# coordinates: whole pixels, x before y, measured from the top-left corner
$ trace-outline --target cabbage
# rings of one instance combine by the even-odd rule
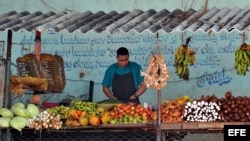
[[[10,123],[10,127],[11,127],[19,131],[20,131],[24,128],[26,127],[27,122],[27,118],[18,116],[14,117],[10,120],[9,125]]]
[[[38,107],[34,104],[28,104],[26,108],[29,113],[29,114],[31,118],[38,115],[40,112]]]
[[[15,106],[11,108],[11,110],[14,114],[16,116],[27,117],[25,118],[29,117],[29,113],[26,109],[26,108]]]
[[[6,108],[2,108],[4,107],[0,108],[0,115],[3,117],[8,118],[12,118],[14,115],[12,111]]]
[[[0,128],[7,128],[11,125],[9,124],[11,119],[12,118],[0,117],[0,118]]]
[[[11,108],[13,107],[17,107],[15,106],[25,108],[25,105],[23,103],[19,102],[18,102],[14,104],[13,104]]]

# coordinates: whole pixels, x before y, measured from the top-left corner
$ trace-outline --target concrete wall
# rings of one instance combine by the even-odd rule
[[[82,33],[76,31],[73,35],[66,32],[54,33],[51,31],[42,32],[42,52],[45,53],[61,55],[64,59],[67,82],[63,95],[58,95],[54,100],[59,101],[58,97],[62,98],[69,94],[73,96],[78,96],[88,92],[88,83],[91,79],[95,82],[94,101],[102,100],[106,98],[102,91],[101,82],[105,71],[108,66],[115,61],[115,51],[120,46],[124,46],[128,47],[131,53],[131,60],[136,61],[146,70],[150,58],[151,52],[157,48],[158,43],[170,73],[170,79],[167,86],[161,89],[162,99],[173,99],[180,96],[189,95],[193,98],[199,98],[203,95],[208,95],[215,94],[219,97],[223,97],[226,91],[232,91],[234,95],[249,95],[249,85],[246,83],[250,76],[250,74],[243,76],[238,76],[234,68],[234,54],[236,49],[242,42],[241,33],[237,31],[213,33],[208,34],[201,31],[195,32],[186,31],[185,33],[178,32],[166,33],[163,31],[159,31],[159,42],[155,35],[150,32],[144,32],[140,34],[132,31],[127,33],[120,33],[110,34],[105,32],[101,33],[89,32],[83,35]],[[193,37],[189,46],[196,51],[196,57],[197,61],[195,65],[190,66],[190,80],[186,81],[178,78],[175,73],[175,69],[173,65],[174,59],[174,53],[177,47],[189,36]],[[34,48],[34,32],[13,32],[12,59],[12,63],[15,64],[16,58],[24,55],[27,53],[32,53]],[[142,102],[148,102],[153,104],[157,104],[157,91],[153,89],[149,88],[145,94],[141,96]],[[0,32],[0,40],[6,40],[6,32]],[[11,72],[16,75],[17,70],[13,64]],[[81,72],[86,75],[82,78],[80,76]],[[249,30],[245,33],[249,36]],[[245,41],[250,42],[249,39]]]

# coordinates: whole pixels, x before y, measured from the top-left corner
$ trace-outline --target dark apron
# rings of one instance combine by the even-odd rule
[[[112,91],[115,97],[119,100],[125,103],[130,102],[134,102],[138,104],[140,104],[138,96],[136,99],[130,99],[130,98],[136,91],[136,89],[134,84],[133,75],[131,71],[130,73],[123,75],[117,75],[119,74],[115,73],[112,80]]]

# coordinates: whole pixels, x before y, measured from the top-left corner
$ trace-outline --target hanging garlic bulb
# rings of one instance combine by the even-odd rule
[[[147,87],[150,87],[159,90],[167,85],[167,82],[165,82],[169,79],[169,75],[167,67],[164,61],[164,58],[162,54],[158,54],[156,55],[152,55],[150,60],[148,68],[147,67],[146,72],[140,72],[142,73],[140,74],[144,76],[144,82],[146,83]]]

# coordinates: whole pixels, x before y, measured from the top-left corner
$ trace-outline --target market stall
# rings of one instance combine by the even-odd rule
[[[184,138],[187,133],[194,132],[201,132],[205,133],[218,132],[223,133],[224,125],[249,125],[249,107],[250,97],[235,96],[229,91],[225,93],[225,97],[219,99],[214,95],[209,95],[203,96],[199,99],[192,100],[187,96],[177,98],[173,100],[161,99],[161,88],[165,87],[169,78],[168,70],[160,51],[159,47],[156,53],[152,53],[148,67],[146,71],[142,73],[145,77],[145,82],[147,86],[156,90],[158,101],[158,108],[153,110],[152,105],[145,104],[143,105],[136,105],[129,103],[122,103],[108,99],[97,102],[85,101],[78,99],[72,99],[68,106],[62,105],[55,105],[51,107],[46,107],[40,111],[39,102],[31,101],[30,104],[25,103],[18,103],[9,106],[9,110],[13,113],[9,126],[12,128],[5,127],[1,136],[3,140],[19,138],[27,139],[33,131],[33,138],[45,139],[51,136],[51,134],[65,138],[65,136],[61,136],[69,133],[71,138],[73,134],[78,134],[80,139],[87,134],[93,138],[97,137],[96,133],[111,141],[111,135],[114,140],[118,140],[114,136],[124,137],[124,140],[129,140],[127,134],[131,134],[131,136],[143,137],[142,140],[148,139],[152,140],[163,141],[170,137],[179,139]],[[43,87],[43,83],[35,86],[35,83],[44,81],[35,79],[39,78],[39,71],[32,55],[29,54],[23,58],[18,58],[18,65],[22,68],[21,77],[16,77],[10,78],[10,93],[15,93],[22,97],[23,92],[22,90],[27,88],[32,91],[45,93],[50,92],[60,92],[55,88],[57,84],[63,85],[60,90],[62,90],[65,84],[65,81],[45,83],[50,87],[49,91]],[[183,72],[179,74],[181,78],[188,80],[188,65],[196,63],[192,49],[187,47],[190,39],[189,37],[185,45],[181,45],[176,54],[176,74],[180,68]],[[62,68],[63,60],[51,64],[62,65],[58,67],[45,63],[47,69],[54,68],[60,68],[60,77],[56,74],[57,78],[64,77]],[[17,112],[28,110],[31,103],[34,109],[40,112],[36,112],[31,116],[29,115],[35,111],[30,111],[24,115]],[[30,67],[26,67],[31,63],[27,61],[31,61],[37,67],[33,67],[33,76],[37,76],[33,78],[25,76],[31,74]],[[25,124],[18,125],[11,122],[16,117],[21,117],[25,117],[21,119]],[[40,61],[44,62],[44,58],[51,61],[52,56],[45,55],[41,55]],[[53,78],[49,74],[53,72],[47,72],[47,78],[51,81],[58,80]],[[241,49],[248,51],[248,45],[243,44]],[[1,108],[1,115],[4,117],[3,111],[8,109]],[[25,84],[25,87],[19,87],[15,88],[20,84]],[[16,104],[21,105],[17,109],[13,108]],[[189,56],[188,61],[182,55]],[[19,118],[18,122],[22,123]],[[175,132],[178,134],[170,134]],[[179,66],[184,64],[185,66]]]
[[[29,123],[18,127],[12,125],[3,125],[11,127],[3,127],[1,136],[2,140],[27,140],[28,137],[33,140],[45,140],[55,138],[69,140],[86,138],[86,140],[95,139],[116,140],[121,138],[124,140],[134,140],[140,138],[143,140],[171,140],[174,138],[180,140],[185,137],[188,133],[212,133],[217,132],[222,133],[225,125],[249,125],[249,107],[250,101],[248,96],[241,96],[226,92],[224,97],[220,92],[220,98],[215,95],[206,93],[199,98],[198,96],[199,92],[210,92],[214,87],[226,85],[232,80],[232,75],[247,75],[247,71],[249,66],[249,46],[245,43],[239,45],[237,49],[230,43],[237,41],[242,40],[238,32],[234,32],[227,34],[223,32],[215,35],[211,30],[206,33],[195,32],[190,33],[185,31],[185,35],[179,32],[165,33],[159,30],[160,38],[158,32],[154,34],[146,32],[139,34],[133,32],[125,34],[110,34],[106,33],[100,34],[89,33],[87,38],[77,37],[78,33],[74,35],[66,33],[59,33],[54,38],[54,33],[47,32],[45,44],[51,47],[57,45],[57,41],[62,40],[61,50],[56,50],[53,52],[60,53],[72,61],[64,63],[60,55],[41,54],[39,38],[35,38],[35,46],[34,53],[21,56],[17,59],[17,64],[21,71],[18,72],[20,77],[11,77],[10,71],[12,44],[12,31],[9,29],[6,65],[6,85],[4,100],[4,107],[11,108],[10,93],[17,94],[18,97],[24,95],[33,96],[34,94],[47,95],[55,95],[55,93],[61,93],[66,83],[65,79],[63,65],[67,66],[72,77],[78,77],[75,72],[79,73],[79,78],[75,80],[82,80],[83,74],[91,74],[87,77],[98,77],[96,74],[112,61],[102,62],[104,59],[110,60],[113,50],[122,42],[137,43],[132,46],[139,46],[138,48],[130,47],[139,62],[148,67],[144,73],[146,84],[153,89],[152,97],[157,97],[157,108],[155,109],[147,105],[139,105],[137,111],[135,105],[127,105],[123,103],[115,104],[111,102],[111,109],[106,109],[98,108],[98,102],[86,101],[82,100],[75,104],[67,103],[69,107],[66,106],[62,107],[63,103],[43,107],[41,110],[53,113],[53,120],[45,123],[44,114],[42,120],[37,117],[40,113],[34,118],[28,116],[29,122],[22,118],[22,121]],[[176,81],[182,80],[183,84],[172,87],[169,91],[173,90],[173,93],[164,93],[165,97],[167,95],[175,97],[177,99],[170,99],[162,98],[162,92],[163,88],[169,89],[167,81],[169,77],[167,65],[165,64],[172,64],[173,74],[177,75]],[[188,95],[182,96],[177,94],[187,91],[192,92],[197,90],[196,99],[191,99]],[[234,91],[242,90],[243,94],[249,86],[245,83],[237,87],[232,87]],[[34,97],[30,102],[41,108],[39,97]],[[231,58],[235,52],[235,65],[233,69],[228,69],[232,63]],[[163,55],[159,46],[155,49],[155,43],[159,43],[161,41],[164,53]],[[237,78],[228,88],[245,79]],[[197,81],[195,82],[188,82],[190,73]],[[200,51],[198,63],[196,66],[196,51]],[[96,60],[87,60],[91,58],[96,55],[102,56]],[[207,14],[210,15],[218,10],[214,8]],[[186,44],[178,44],[179,37],[183,43],[186,39]],[[220,87],[215,90],[226,91],[224,88]],[[176,10],[169,17],[181,11]],[[7,89],[12,86],[19,86],[14,89]],[[189,46],[189,42],[193,40],[193,46]],[[168,57],[169,62],[166,63],[164,57]],[[30,84],[30,80],[36,80],[35,83]],[[197,26],[199,20],[192,25]],[[188,22],[184,21],[184,25],[188,26]],[[25,101],[23,107],[27,106],[27,101]],[[26,77],[31,74],[36,77]],[[213,50],[215,45],[220,47]],[[189,19],[196,18],[197,14]],[[181,23],[178,29],[183,28]],[[40,72],[46,70],[44,75]],[[136,112],[137,118],[133,119]],[[206,20],[202,16],[201,21]],[[154,29],[161,23],[157,23]],[[228,64],[228,58],[231,64],[223,66]],[[204,70],[200,71],[200,65]],[[83,69],[89,69],[84,73]],[[42,77],[46,76],[46,82]],[[80,57],[84,58],[82,63]],[[70,16],[75,15],[70,12]],[[47,27],[45,23],[42,27]],[[229,42],[226,46],[224,42]],[[192,48],[195,44],[197,48]],[[108,52],[105,56],[103,52]],[[208,88],[203,87],[207,84]],[[248,10],[244,9],[242,13]],[[145,63],[145,60],[151,60]],[[226,12],[223,8],[222,12]],[[205,26],[209,26],[208,22]],[[169,30],[167,26],[165,30]],[[98,47],[101,43],[102,47]],[[70,64],[74,61],[74,65]],[[72,85],[77,89],[76,85]],[[51,45],[51,42],[56,43]]]

